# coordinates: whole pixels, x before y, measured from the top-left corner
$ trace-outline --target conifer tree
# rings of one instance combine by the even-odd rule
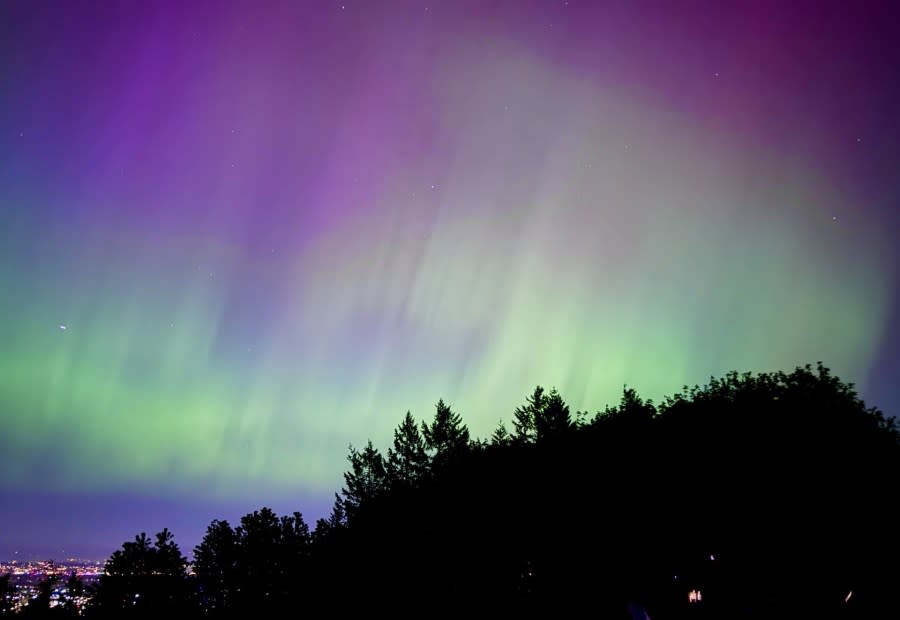
[[[538,441],[562,434],[572,429],[573,424],[568,407],[557,390],[553,388],[550,393],[541,399],[541,408],[534,408],[534,420],[535,434]]]
[[[393,447],[389,449],[387,463],[388,473],[392,482],[413,486],[417,484],[427,472],[429,463],[425,441],[414,418],[408,410],[403,421],[394,432]]]
[[[491,445],[500,446],[507,446],[513,439],[507,430],[504,423],[501,420],[491,436]]]
[[[463,423],[460,415],[452,411],[450,407],[441,398],[436,405],[436,412],[431,425],[423,423],[423,434],[426,446],[434,455],[435,464],[443,464],[462,453],[468,448],[470,436],[467,426]]]
[[[343,501],[343,509],[348,519],[354,518],[362,505],[381,494],[388,486],[387,470],[384,458],[369,439],[365,448],[361,452],[350,446],[348,458],[352,469],[344,474],[345,485],[342,489]]]
[[[538,384],[530,396],[527,397],[525,405],[517,408],[514,413],[513,425],[514,429],[514,438],[517,443],[530,443],[534,441],[536,437],[536,420],[543,410],[546,400],[546,396],[542,387]]]

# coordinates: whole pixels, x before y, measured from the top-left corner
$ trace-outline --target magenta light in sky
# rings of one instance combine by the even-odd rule
[[[628,383],[654,399],[727,370],[770,370],[821,359],[891,412],[896,346],[897,127],[896,28],[889,9],[832,3],[665,6],[574,2],[289,3],[242,4],[154,2],[142,7],[6,2],[0,13],[0,204],[4,223],[0,257],[0,419],[3,423],[0,496],[10,511],[0,549],[72,547],[80,539],[102,555],[136,531],[170,527],[190,539],[213,517],[233,517],[261,505],[321,515],[339,485],[348,443],[384,442],[407,408],[423,419],[440,396],[453,403],[476,434],[485,435],[538,383],[557,386],[574,409],[599,410]]]

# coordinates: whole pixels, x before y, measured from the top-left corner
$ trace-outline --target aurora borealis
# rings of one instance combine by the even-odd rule
[[[784,9],[777,3],[690,3],[676,12],[657,3],[523,2],[346,2],[300,3],[105,3],[7,2],[0,6],[0,425],[1,555],[74,549],[101,557],[137,531],[170,527],[189,548],[212,517],[234,517],[264,504],[321,517],[339,488],[348,444],[385,443],[407,409],[422,420],[441,396],[459,410],[475,435],[486,436],[538,383],[558,387],[573,409],[595,411],[618,399],[623,383],[654,399],[730,370],[774,370],[820,360],[893,415],[897,321],[898,92],[896,27],[888,9],[818,3]]]

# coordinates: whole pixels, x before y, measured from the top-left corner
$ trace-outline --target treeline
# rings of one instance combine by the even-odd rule
[[[755,617],[866,617],[899,611],[895,494],[900,463],[900,436],[893,420],[861,402],[855,391],[820,364],[785,373],[731,373],[653,404],[626,387],[619,404],[596,413],[572,412],[558,392],[537,387],[513,413],[511,429],[501,423],[488,440],[473,439],[460,415],[439,400],[432,421],[419,423],[407,412],[385,453],[371,443],[349,451],[349,469],[330,516],[319,520],[311,532],[300,513],[279,517],[266,507],[243,517],[238,525],[214,520],[194,552],[193,574],[167,529],[151,540],[142,534],[113,554],[84,614],[96,618],[203,617],[214,618],[363,612],[434,616],[455,613],[567,617],[588,614],[602,618]]]

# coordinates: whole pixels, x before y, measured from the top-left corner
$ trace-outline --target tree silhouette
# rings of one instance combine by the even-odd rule
[[[144,532],[137,536],[134,541],[124,543],[121,549],[114,552],[107,562],[104,573],[100,579],[91,602],[91,614],[96,617],[150,618],[187,608],[189,599],[186,587],[186,561],[167,528],[156,534],[153,544]]]
[[[393,447],[388,450],[387,466],[388,476],[392,482],[414,486],[428,473],[429,459],[426,450],[425,442],[415,420],[408,410],[403,421],[394,432]]]
[[[350,446],[348,458],[352,469],[344,474],[345,485],[342,489],[343,501],[343,511],[349,520],[354,518],[365,503],[373,499],[385,491],[388,487],[388,477],[384,459],[370,440],[361,452]]]
[[[243,610],[255,609],[272,610],[281,608],[294,596],[305,575],[310,542],[309,530],[300,513],[296,512],[289,516],[278,517],[271,509],[265,507],[243,517],[236,531],[238,555],[237,564],[239,578],[240,599],[236,607]]]
[[[80,614],[79,599],[84,593],[83,584],[76,574],[72,573],[67,580],[64,588],[59,588],[60,577],[51,574],[40,580],[37,586],[37,593],[31,598],[26,606],[18,613],[17,617],[35,620],[42,619],[51,619],[62,620],[78,618]]]
[[[196,547],[194,568],[199,590],[200,609],[204,615],[214,617],[231,617],[257,613],[271,613],[290,606],[307,579],[311,540],[309,529],[299,512],[279,517],[270,508],[264,507],[242,517],[238,528],[232,528],[227,521],[214,520],[209,526],[202,542]]]
[[[554,387],[546,397],[541,397],[530,404],[533,410],[534,425],[536,440],[539,441],[558,436],[569,431],[573,430],[574,426],[569,409],[556,389]]]
[[[77,617],[81,611],[80,607],[85,593],[85,588],[82,581],[75,572],[72,572],[66,581],[65,594],[61,599],[61,603],[60,607],[65,611],[65,615],[69,617]]]
[[[317,520],[314,532],[312,534],[312,542],[320,547],[327,546],[333,537],[346,527],[347,523],[346,515],[344,509],[344,501],[336,493],[331,514],[326,518],[321,518]]]
[[[513,423],[515,440],[519,443],[530,443],[534,441],[536,437],[536,420],[544,408],[546,399],[543,388],[538,385],[533,392],[526,400],[526,404],[515,409]]]
[[[194,550],[194,570],[198,582],[201,609],[208,615],[223,615],[233,607],[240,583],[238,569],[238,536],[227,521],[213,520],[210,524],[202,541]]]
[[[505,425],[501,420],[491,436],[491,445],[503,447],[511,443],[513,438],[508,432]]]
[[[442,399],[437,402],[435,415],[431,425],[423,422],[423,434],[426,447],[434,453],[433,460],[437,465],[443,465],[462,453],[468,448],[470,435],[467,426],[463,423],[460,415],[452,411],[450,407]]]
[[[340,581],[374,608],[389,609],[395,597],[420,604],[441,600],[444,613],[474,608],[508,614],[565,615],[590,606],[601,617],[623,617],[629,608],[662,617],[767,617],[788,612],[835,615],[853,584],[855,606],[872,610],[897,609],[887,594],[898,571],[879,569],[899,547],[895,539],[866,533],[866,515],[886,514],[893,471],[900,470],[897,433],[891,420],[861,404],[852,389],[831,377],[826,369],[805,367],[788,374],[729,374],[702,387],[686,388],[657,407],[626,386],[619,403],[597,415],[592,425],[577,424],[559,393],[538,387],[515,413],[516,440],[509,444],[501,426],[488,446],[469,442],[463,457],[435,468],[433,476],[414,496],[391,489],[382,493],[365,522],[350,522],[347,530],[351,569],[340,573]],[[426,425],[426,445],[438,455],[435,429],[441,424]],[[835,488],[847,498],[847,512],[834,513]],[[811,522],[835,534],[834,541],[812,534]],[[702,603],[688,601],[691,590],[702,591]],[[375,557],[381,570],[360,570]],[[442,419],[450,418],[441,400]]]
[[[15,588],[11,581],[11,575],[8,573],[4,575],[0,575],[0,616],[12,615],[13,603],[13,597],[15,593]]]
[[[52,575],[42,578],[37,585],[37,593],[30,599],[28,603],[19,615],[24,618],[34,619],[47,618],[51,617],[52,612],[51,605],[51,601],[54,587],[58,578]]]
[[[657,410],[651,400],[644,401],[633,388],[625,386],[619,404],[614,407],[607,406],[604,410],[597,413],[592,421],[594,425],[627,424],[641,425],[647,423],[657,415]]]

